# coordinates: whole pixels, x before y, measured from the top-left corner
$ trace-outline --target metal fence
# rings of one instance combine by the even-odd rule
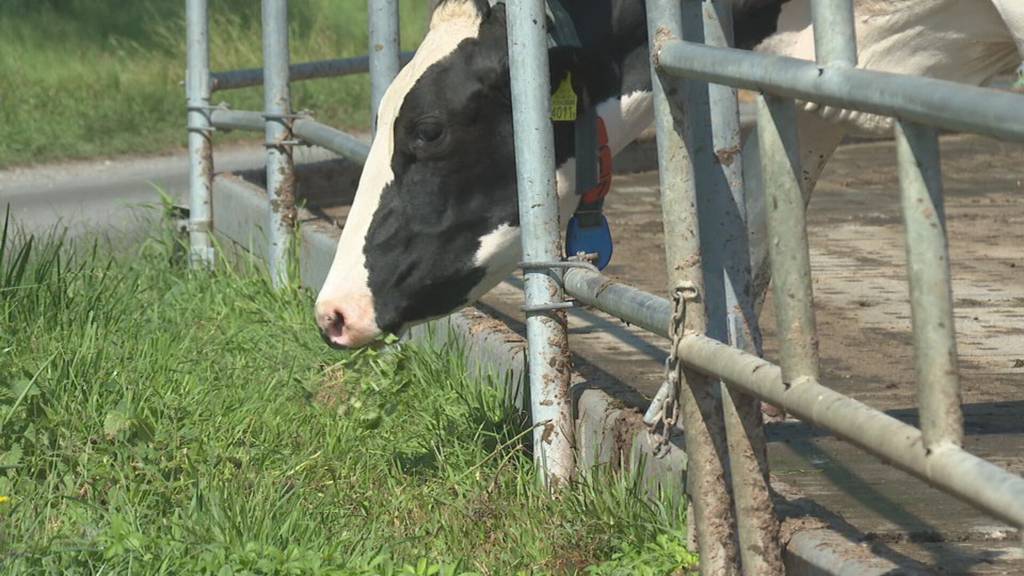
[[[201,266],[213,263],[212,224],[213,133],[218,129],[264,131],[267,162],[268,213],[265,228],[268,242],[267,253],[271,275],[276,286],[287,282],[290,245],[295,225],[293,146],[302,143],[317,145],[360,163],[364,163],[370,146],[359,138],[315,121],[308,113],[294,113],[290,101],[289,84],[293,81],[341,76],[369,72],[371,80],[371,118],[376,117],[376,109],[385,90],[397,74],[402,61],[407,61],[412,55],[399,53],[398,0],[369,0],[369,43],[367,56],[345,59],[317,61],[290,65],[288,42],[287,0],[262,0],[262,17],[264,65],[262,69],[247,69],[210,73],[208,0],[186,0],[187,42],[187,65],[186,82],[189,140],[190,176],[190,229],[191,262]],[[264,109],[260,111],[233,110],[224,105],[211,106],[212,92],[264,85]]]
[[[671,301],[613,281],[592,270],[572,266],[560,276],[567,295],[667,338],[674,322],[682,324],[671,350],[679,365],[677,396],[688,456],[687,479],[703,574],[779,574],[783,572],[776,519],[770,496],[759,400],[770,402],[1014,526],[1024,529],[1024,479],[961,448],[963,429],[936,128],[973,132],[1024,142],[1019,96],[941,81],[857,69],[852,0],[812,0],[817,63],[730,49],[731,5],[725,0],[647,0],[665,235]],[[921,430],[821,385],[797,138],[795,99],[894,117],[906,238]],[[530,260],[550,260],[560,253],[551,181],[535,176],[551,169],[549,133],[545,132],[548,87],[544,73],[531,78],[513,67],[517,138],[518,142],[521,206],[533,205],[539,214],[522,211],[528,308],[554,304],[545,285],[560,274]],[[782,329],[781,367],[757,357],[741,161],[721,162],[715,151],[740,151],[736,88],[758,90],[757,129],[767,213],[776,316]],[[563,317],[546,311],[528,314],[532,380],[565,382],[558,368],[567,365]],[[531,42],[536,68],[544,67],[540,31],[517,32],[542,19],[544,0],[510,2],[510,44]]]
[[[564,294],[673,341],[672,358],[679,361],[666,389],[678,408],[688,456],[687,481],[703,574],[781,574],[779,525],[772,506],[759,401],[768,401],[1018,528],[1024,528],[1024,480],[960,447],[963,433],[936,127],[973,132],[1024,142],[1019,97],[943,81],[858,70],[851,0],[812,0],[817,63],[732,49],[728,0],[647,0],[670,300],[610,280],[591,268],[562,260],[550,104],[545,0],[508,0],[509,41],[519,197],[523,243],[531,399],[538,459],[550,479],[569,479],[574,471],[569,357]],[[820,384],[804,205],[797,146],[795,99],[897,117],[896,135],[906,233],[921,424],[920,430]],[[374,108],[399,67],[397,0],[370,0],[370,57],[288,65],[286,0],[263,0],[264,69],[209,73],[206,0],[187,0],[189,148],[192,168],[190,225],[193,262],[211,263],[212,132],[217,128],[266,130],[269,255],[275,282],[286,280],[285,260],[294,217],[291,147],[300,139],[363,163],[369,147],[361,140],[290,111],[288,81],[371,71]],[[719,162],[716,150],[740,150],[736,87],[758,90],[758,134],[767,213],[776,314],[783,329],[780,367],[759,358],[748,252],[742,161]],[[212,91],[265,84],[265,110],[239,111],[209,104]]]

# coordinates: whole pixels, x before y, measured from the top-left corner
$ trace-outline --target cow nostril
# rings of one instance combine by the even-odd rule
[[[340,311],[335,309],[328,312],[322,315],[319,323],[323,337],[330,344],[334,346],[338,346],[345,329],[345,317]]]

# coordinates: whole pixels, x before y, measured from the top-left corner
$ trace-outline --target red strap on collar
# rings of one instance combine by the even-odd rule
[[[612,155],[609,147],[607,130],[603,119],[597,115],[598,151],[599,172],[598,185],[582,195],[581,202],[582,205],[593,204],[603,201],[610,191],[613,173],[612,166]]]

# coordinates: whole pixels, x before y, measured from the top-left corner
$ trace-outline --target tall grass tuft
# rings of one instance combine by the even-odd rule
[[[606,473],[592,474],[554,500],[539,487],[528,446],[529,422],[500,388],[470,375],[458,345],[432,352],[407,345],[342,354],[325,348],[310,323],[311,295],[297,287],[275,291],[254,264],[194,273],[176,261],[173,237],[156,238],[129,252],[115,253],[104,243],[64,243],[59,232],[38,240],[14,232],[5,223],[0,242],[0,574],[79,573],[187,574],[198,573],[321,574],[681,574],[694,560],[683,546],[684,513],[678,502],[648,500],[640,479]]]

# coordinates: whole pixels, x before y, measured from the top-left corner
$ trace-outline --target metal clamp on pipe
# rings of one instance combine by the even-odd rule
[[[227,107],[222,104],[217,106],[188,104],[185,110],[190,113],[195,112],[201,113],[204,117],[206,121],[207,126],[193,126],[191,122],[186,127],[187,132],[207,135],[217,131],[217,128],[212,125],[212,112]]]
[[[293,125],[295,120],[304,118],[308,116],[305,112],[299,112],[297,113],[263,113],[262,118],[267,122],[280,122],[285,128],[289,136],[293,136]],[[263,146],[268,148],[272,147],[275,148],[279,147],[301,145],[305,143],[295,138],[287,138],[275,142],[265,141]]]
[[[520,262],[517,266],[525,271],[544,269],[558,269],[562,270],[576,268],[580,268],[590,270],[594,272],[599,272],[596,266],[587,261],[597,255],[585,254],[580,253],[568,260],[554,261]],[[545,305],[533,306],[524,305],[521,309],[525,312],[530,313],[572,308],[577,305],[576,300],[568,300]],[[564,293],[564,288],[561,277],[556,277],[560,287]]]

